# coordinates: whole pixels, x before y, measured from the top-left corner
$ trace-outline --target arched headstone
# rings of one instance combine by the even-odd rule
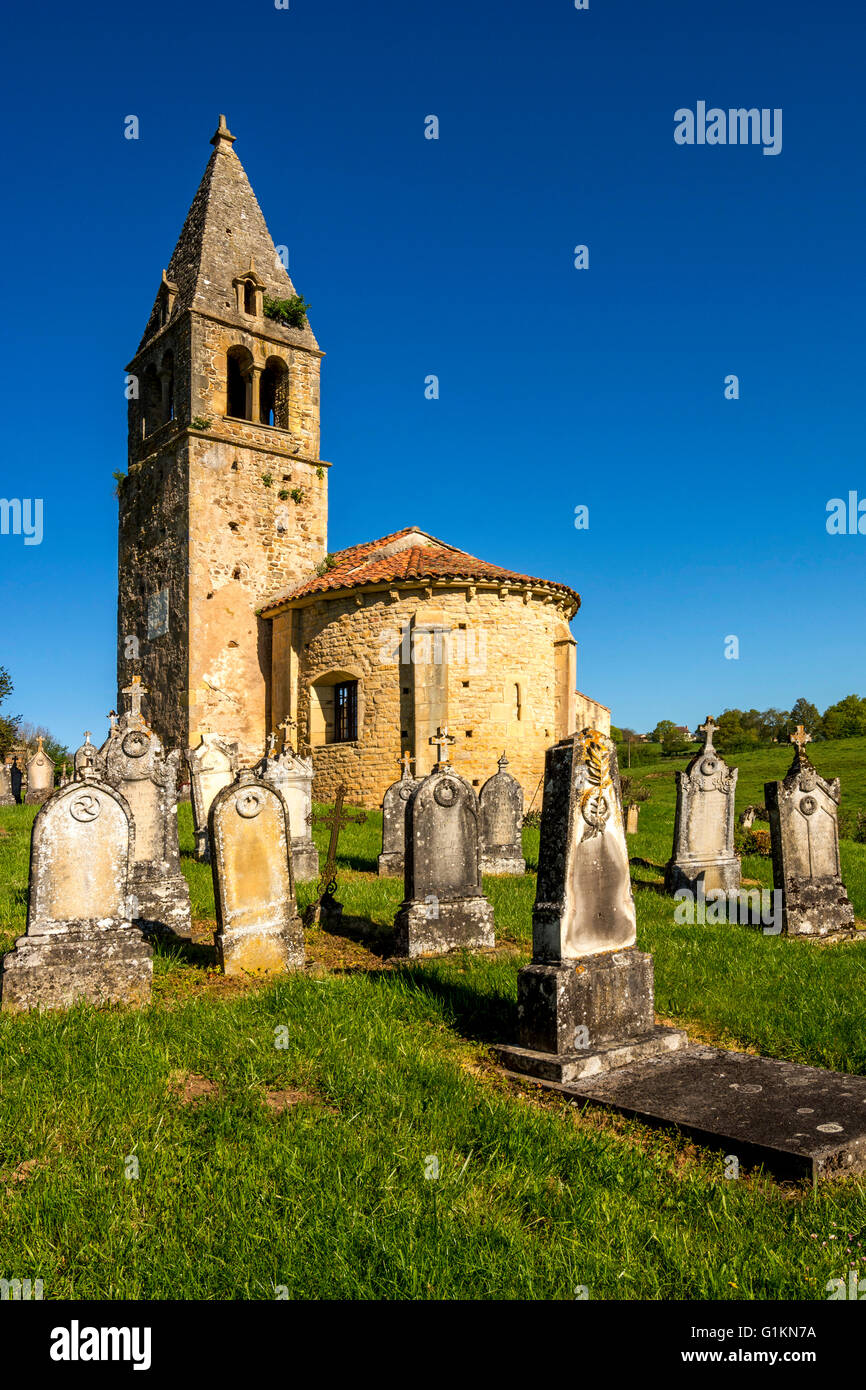
[[[507,772],[508,760],[504,752],[499,760],[497,773],[486,781],[479,795],[481,858],[481,874],[500,875],[522,875],[527,871],[522,848],[522,830],[524,797],[521,785]]]
[[[319,856],[311,835],[313,765],[312,758],[304,759],[286,743],[281,753],[276,756],[273,750],[275,738],[272,734],[269,740],[268,750],[255,768],[256,775],[276,788],[281,794],[288,808],[294,879],[299,883],[317,879],[319,872]]]
[[[4,761],[0,765],[0,806],[10,806],[16,804],[16,798],[13,793],[12,786],[12,766]]]
[[[248,770],[242,770],[233,783],[217,793],[210,810],[209,827],[218,928],[216,942],[219,959],[225,974],[281,972],[304,965],[303,929],[296,907],[291,859],[288,812],[280,792]]]
[[[132,922],[128,882],[135,831],[128,803],[116,789],[92,777],[58,790],[43,805],[34,821],[31,844],[30,887],[27,930],[3,961],[0,1001],[4,1010],[67,1007],[80,999],[95,1003],[146,1002],[151,995],[152,949]]]
[[[734,822],[735,794],[738,770],[729,767],[713,746],[714,720],[709,716],[700,730],[704,735],[704,746],[683,771],[676,773],[677,789],[673,852],[665,870],[665,882],[669,892],[686,889],[696,893],[701,881],[705,891],[734,891],[739,888],[741,875],[740,861],[734,850]]]
[[[419,783],[406,803],[404,897],[395,919],[395,953],[404,957],[494,946],[494,911],[482,891],[478,831],[478,802],[471,784],[440,760],[435,770]]]
[[[103,772],[99,751],[91,742],[91,733],[88,729],[84,734],[85,742],[76,750],[73,760],[73,779],[80,780],[86,774],[100,776]],[[113,720],[112,725],[112,733],[116,725]]]
[[[765,784],[765,800],[769,815],[773,865],[774,886],[783,892],[782,929],[786,934],[819,937],[840,933],[853,934],[855,929],[854,912],[841,879],[838,830],[839,778],[829,781],[821,777],[805,753],[805,744],[811,739],[801,725],[791,739],[795,746],[794,759],[784,780]]]
[[[195,851],[196,858],[202,862],[210,862],[208,823],[210,807],[217,793],[235,778],[238,768],[238,749],[236,743],[223,740],[218,734],[210,731],[202,731],[201,742],[195,747],[187,750],[186,757],[190,772],[190,790],[194,821]]]
[[[43,750],[43,738],[39,736],[37,750],[29,760],[27,764],[28,787],[25,800],[27,804],[41,804],[52,792],[54,788],[54,763]]]
[[[405,819],[406,805],[418,783],[411,775],[408,754],[403,758],[401,778],[386,788],[382,802],[383,830],[382,850],[378,858],[378,875],[397,877],[404,875],[405,859]]]

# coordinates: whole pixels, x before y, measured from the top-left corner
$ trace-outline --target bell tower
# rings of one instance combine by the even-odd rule
[[[221,114],[211,156],[159,288],[141,343],[127,370],[129,469],[119,486],[118,690],[138,673],[150,693],[145,716],[168,748],[184,747],[205,727],[238,744],[243,758],[261,754],[270,724],[270,632],[256,611],[270,595],[312,575],[327,551],[327,463],[320,459],[319,388],[321,352],[287,271],[287,251],[275,247],[245,172],[233,148],[235,140]]]

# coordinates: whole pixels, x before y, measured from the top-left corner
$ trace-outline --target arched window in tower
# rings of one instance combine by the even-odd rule
[[[227,356],[227,416],[238,419],[251,419],[252,390],[252,356],[248,349],[239,345],[229,348]]]
[[[170,350],[164,354],[160,367],[159,376],[161,391],[162,419],[164,423],[171,421],[175,418],[175,410],[174,395],[175,391],[174,374],[174,353]]]
[[[162,400],[162,389],[155,365],[150,364],[144,372],[142,384],[142,412],[143,436],[147,436],[154,432],[163,423]]]
[[[243,291],[244,295],[244,312],[249,315],[256,315],[256,286],[249,280],[244,283]]]
[[[287,430],[289,426],[289,369],[284,360],[277,357],[269,357],[262,375],[260,393],[260,422],[268,425]]]

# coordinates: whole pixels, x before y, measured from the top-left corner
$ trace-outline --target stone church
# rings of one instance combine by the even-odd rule
[[[437,752],[428,740],[447,725],[452,764],[477,787],[493,773],[503,748],[528,800],[537,789],[548,744],[585,723],[609,730],[609,710],[576,692],[576,645],[569,626],[581,599],[564,583],[524,575],[473,556],[411,524],[392,534],[328,554],[327,527],[330,464],[320,457],[320,348],[236,153],[235,140],[221,115],[211,156],[161,283],[139,347],[128,367],[129,464],[120,486],[118,687],[139,672],[149,693],[144,711],[167,747],[195,746],[206,729],[238,742],[242,763],[260,758],[269,732],[282,729],[294,747],[313,750],[315,798],[329,800],[342,780],[357,803],[377,804],[408,750],[416,775],[429,771]]]

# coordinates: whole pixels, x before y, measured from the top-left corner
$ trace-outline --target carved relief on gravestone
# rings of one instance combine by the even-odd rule
[[[16,804],[16,799],[13,793],[12,786],[11,765],[3,761],[0,765],[0,806],[10,806]]]
[[[225,974],[272,973],[304,966],[303,928],[296,907],[290,851],[288,810],[280,792],[249,770],[242,770],[233,783],[217,793],[210,810],[209,827],[218,929],[216,940],[218,959]]]
[[[770,823],[774,884],[783,893],[783,930],[786,934],[819,937],[842,933],[849,935],[855,931],[854,912],[841,879],[838,827],[839,778],[829,781],[821,777],[805,753],[805,746],[810,738],[801,724],[790,738],[795,747],[794,759],[784,780],[765,784],[765,798]]]
[[[481,874],[500,875],[522,875],[527,871],[522,848],[522,830],[524,797],[521,785],[507,772],[508,760],[504,752],[499,760],[497,773],[486,781],[479,795],[479,830],[481,846]]]
[[[435,770],[418,784],[406,803],[404,897],[395,919],[395,955],[416,956],[429,953],[440,954],[461,948],[478,949],[495,945],[493,908],[482,892],[477,798],[470,782],[456,774],[442,756],[452,738],[443,730],[431,740],[438,748],[439,760]]]
[[[210,807],[217,793],[232,782],[238,771],[238,743],[224,741],[218,734],[208,730],[202,730],[200,744],[187,750],[186,757],[190,773],[190,788],[194,822],[195,858],[202,862],[210,862],[208,823]]]
[[[77,749],[73,759],[73,771],[74,779],[80,779],[86,774],[98,776],[103,775],[102,761],[98,750],[91,742],[91,733],[88,729],[84,734],[85,742]]]
[[[636,923],[623,818],[615,743],[596,729],[584,729],[550,748],[546,754],[537,889],[533,918],[533,961],[518,973],[518,1045],[502,1045],[496,1049],[504,1064],[514,1070],[563,1083],[685,1046],[687,1036],[680,1031],[655,1027],[653,1005],[653,957],[636,949]]]
[[[404,872],[405,832],[405,817],[406,805],[418,783],[411,775],[408,751],[402,759],[402,770],[400,779],[389,786],[384,794],[382,807],[383,821],[383,832],[382,851],[378,858],[378,876],[402,876]]]
[[[141,715],[141,698],[146,692],[137,675],[123,693],[130,697],[130,710],[112,723],[111,732],[98,754],[105,781],[118,789],[130,804],[135,824],[135,846],[130,890],[137,899],[136,923],[149,933],[170,933],[183,938],[191,937],[191,915],[188,885],[180,869],[176,798],[177,778],[181,754],[178,749],[166,756],[160,741]]]
[[[701,881],[705,892],[713,890],[731,891],[739,889],[741,873],[740,862],[734,850],[734,810],[738,769],[729,767],[713,746],[714,720],[709,716],[700,730],[704,735],[704,746],[683,771],[676,772],[677,792],[673,852],[665,870],[665,885],[671,892],[684,888],[696,893]]]
[[[26,797],[26,804],[41,804],[52,792],[54,788],[54,763],[43,750],[43,738],[39,735],[37,750],[29,760],[27,764],[27,775],[28,787]]]
[[[313,764],[312,758],[302,758],[290,745],[288,732],[294,721],[287,719],[279,726],[284,730],[283,749],[278,755],[275,751],[277,734],[269,734],[266,753],[254,769],[257,776],[266,781],[280,792],[288,808],[294,878],[297,883],[317,879],[319,872],[319,856],[311,835]]]
[[[27,930],[3,961],[0,995],[2,1009],[65,1008],[81,999],[94,1003],[148,1002],[152,977],[152,949],[130,919],[129,875],[135,834],[129,806],[118,790],[96,779],[87,777],[56,792],[44,803],[34,821],[31,844],[30,885]]]

